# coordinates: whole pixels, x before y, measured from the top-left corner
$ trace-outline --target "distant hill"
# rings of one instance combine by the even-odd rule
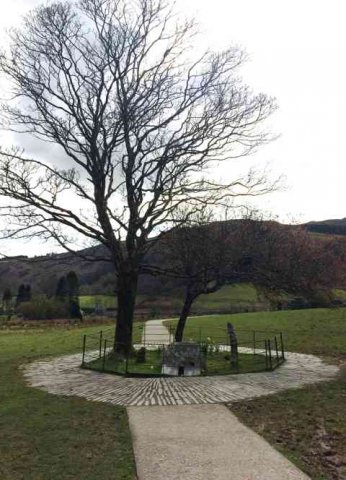
[[[88,261],[70,254],[64,253],[31,258],[24,256],[11,257],[0,260],[0,296],[5,288],[10,288],[13,295],[17,294],[18,287],[21,283],[30,284],[34,293],[43,293],[54,296],[59,277],[66,274],[71,270],[76,271],[81,283],[81,294],[86,295],[100,294],[113,295],[116,287],[116,282],[112,263],[104,261]],[[180,282],[176,279],[172,279],[161,276],[141,275],[139,285],[139,294],[152,296],[169,295],[179,289]],[[346,235],[346,218],[341,220],[328,220],[321,222],[310,222],[304,226],[312,233],[324,233],[323,238],[328,238],[329,235]],[[151,252],[147,259],[148,263],[160,265],[166,255],[159,246],[156,250]],[[101,257],[106,257],[107,253],[102,245],[91,249],[83,250],[83,254],[91,254]],[[339,237],[344,241],[345,237]],[[238,219],[232,222],[239,222]]]
[[[11,289],[12,295],[16,295],[20,284],[30,284],[33,292],[39,294],[44,293],[50,296],[54,296],[59,278],[72,270],[77,273],[80,283],[80,293],[85,295],[92,294],[101,294],[114,295],[116,284],[113,264],[106,261],[88,261],[80,257],[71,254],[63,253],[31,258],[24,256],[18,256],[0,259],[0,304],[3,291],[7,288]],[[139,293],[147,295],[168,293],[171,289],[175,289],[176,285],[168,278],[146,275],[141,275],[139,283]],[[103,246],[99,246],[92,249],[82,250],[83,254],[104,257],[108,256]],[[151,262],[155,263],[154,253],[147,257]]]
[[[346,218],[341,219],[333,219],[321,221],[312,221],[305,224],[307,230],[311,232],[335,235],[346,235]]]

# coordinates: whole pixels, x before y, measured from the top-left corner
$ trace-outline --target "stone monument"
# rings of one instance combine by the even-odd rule
[[[164,347],[163,357],[162,374],[176,376],[193,376],[201,374],[201,349],[199,344],[188,342],[177,342]]]

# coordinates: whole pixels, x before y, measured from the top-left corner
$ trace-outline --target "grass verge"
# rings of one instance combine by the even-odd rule
[[[346,476],[346,374],[345,370],[338,380],[294,390],[290,390],[274,395],[228,405],[231,411],[237,415],[242,421],[264,437],[270,443],[303,470],[314,480],[344,480]]]
[[[26,386],[20,368],[22,364],[43,357],[72,353],[80,350],[82,334],[100,331],[100,326],[87,328],[45,329],[18,330],[14,332],[6,330],[0,331],[0,375],[1,379],[0,400],[0,480],[63,480],[67,479],[86,480],[132,480],[136,479],[131,440],[125,408],[90,402],[82,399],[52,395]]]
[[[227,323],[231,322],[238,331],[244,330],[251,331],[283,331],[286,350],[290,351],[320,355],[327,357],[340,359],[342,356],[346,361],[346,308],[325,309],[314,309],[268,312],[258,312],[242,314],[202,316],[189,318],[185,330],[184,339],[197,338],[201,335],[202,340],[219,336],[221,331],[226,336]],[[176,321],[167,320],[166,325],[176,325]],[[238,337],[242,338],[242,332]]]

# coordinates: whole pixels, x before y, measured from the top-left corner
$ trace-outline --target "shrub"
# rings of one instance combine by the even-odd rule
[[[333,299],[334,301],[335,296],[332,291],[316,291],[313,296],[312,294],[311,301],[311,306],[313,307],[322,308],[326,308],[331,307],[332,303]]]
[[[70,316],[69,311],[68,304],[64,302],[58,301],[55,299],[51,299],[39,297],[28,302],[23,302],[18,306],[17,313],[21,315],[26,319],[33,320],[50,319],[65,318]]]
[[[145,363],[146,357],[146,351],[145,347],[141,347],[138,351],[136,357],[136,363]]]

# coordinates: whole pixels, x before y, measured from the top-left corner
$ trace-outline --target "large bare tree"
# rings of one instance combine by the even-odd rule
[[[210,168],[231,158],[248,154],[268,138],[261,125],[275,107],[273,101],[263,94],[255,95],[240,81],[238,70],[244,59],[244,53],[236,48],[196,55],[192,49],[196,28],[193,21],[180,21],[169,4],[162,0],[77,0],[73,2],[56,2],[38,8],[25,17],[22,27],[10,33],[11,47],[0,55],[0,71],[11,81],[12,96],[3,107],[2,115],[8,129],[50,142],[61,149],[69,163],[62,167],[51,158],[33,157],[16,148],[1,150],[0,173],[1,216],[13,225],[3,234],[8,237],[36,236],[54,239],[65,248],[73,252],[73,233],[105,246],[116,273],[118,306],[116,340],[119,345],[130,346],[138,275],[151,269],[143,260],[152,242],[149,237],[174,228],[174,214],[183,204],[188,214],[179,221],[184,224],[190,215],[208,205],[217,205],[229,196],[259,194],[269,190],[265,177],[251,174],[242,179],[215,181],[210,174]]]

